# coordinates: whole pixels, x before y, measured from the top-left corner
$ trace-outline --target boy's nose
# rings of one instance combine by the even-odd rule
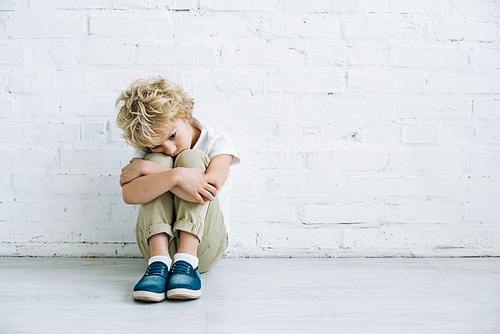
[[[167,145],[166,148],[166,154],[170,156],[171,156],[175,153],[175,149],[176,149],[174,145]]]

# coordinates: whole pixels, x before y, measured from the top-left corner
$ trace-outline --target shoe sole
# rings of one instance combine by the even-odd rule
[[[160,302],[166,299],[165,293],[156,293],[148,291],[138,290],[140,291],[135,291],[133,292],[133,296],[134,300],[144,301],[151,302]]]
[[[199,290],[194,290],[179,288],[177,289],[172,289],[167,291],[167,298],[170,299],[198,299],[201,295],[201,289]]]

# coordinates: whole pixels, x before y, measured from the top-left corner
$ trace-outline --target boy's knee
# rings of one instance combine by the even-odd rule
[[[168,168],[173,168],[173,164],[174,164],[172,157],[162,153],[149,153],[144,159],[155,163]]]
[[[183,151],[177,156],[175,160],[174,167],[198,168],[202,170],[206,170],[210,162],[210,160],[204,152],[200,150],[193,150],[192,149]]]

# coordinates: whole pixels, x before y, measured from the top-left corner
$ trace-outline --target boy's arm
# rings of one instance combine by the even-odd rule
[[[122,184],[122,193],[125,203],[130,204],[144,204],[156,198],[165,192],[170,191],[179,197],[187,201],[203,204],[208,201],[212,201],[217,192],[226,181],[233,156],[229,155],[219,155],[212,158],[205,174],[201,170],[190,168],[180,168],[170,169],[160,166],[163,171],[156,170],[156,173],[148,174],[144,172],[137,172],[140,176],[127,183]]]
[[[218,188],[215,186],[216,180],[209,176],[206,176],[201,170],[194,168],[185,168],[180,167],[172,169],[168,169],[162,172],[141,176],[123,185],[122,190],[123,201],[128,204],[143,204],[147,203],[168,191],[170,191],[179,197],[187,201],[193,202],[197,202],[203,205],[205,202],[213,200],[217,192]]]
[[[232,155],[223,154],[213,157],[210,161],[210,163],[206,171],[205,175],[210,177],[216,180],[215,186],[219,189],[223,186],[227,179],[229,172],[229,168],[232,162],[234,157]]]

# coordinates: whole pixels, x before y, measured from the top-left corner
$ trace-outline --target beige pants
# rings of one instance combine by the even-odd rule
[[[219,205],[217,197],[212,201],[203,205],[182,200],[170,192],[166,192],[150,202],[140,206],[136,230],[137,243],[144,258],[148,260],[151,256],[148,239],[155,234],[165,233],[170,237],[169,252],[172,258],[179,246],[178,231],[184,231],[195,235],[200,241],[197,251],[197,255],[199,259],[199,272],[206,272],[216,264],[222,257],[227,247],[227,235],[222,212]],[[162,153],[151,153],[145,159],[156,163],[168,168],[184,167],[201,169],[205,171],[211,161],[204,152],[197,150],[187,150],[182,152],[174,159]]]

